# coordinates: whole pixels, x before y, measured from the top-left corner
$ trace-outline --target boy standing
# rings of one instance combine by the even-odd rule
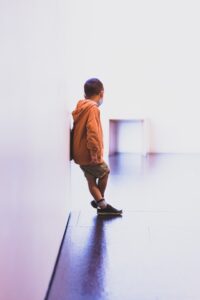
[[[122,214],[122,210],[118,210],[106,203],[104,196],[110,171],[108,165],[104,162],[103,155],[103,135],[100,117],[100,111],[98,107],[103,103],[104,89],[102,82],[95,78],[93,78],[86,81],[84,85],[85,99],[79,101],[75,109],[72,113],[74,121],[73,153],[75,163],[79,164],[84,173],[88,183],[89,190],[94,199],[91,203],[92,207],[97,208],[97,213],[100,214],[118,215]]]

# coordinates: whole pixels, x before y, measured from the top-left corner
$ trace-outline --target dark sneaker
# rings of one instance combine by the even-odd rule
[[[97,210],[97,214],[102,215],[120,215],[122,214],[122,210],[118,210],[111,206],[112,205],[107,204],[106,208],[103,209],[99,208]]]
[[[93,208],[97,209],[98,207],[98,206],[95,200],[92,200],[90,203]]]

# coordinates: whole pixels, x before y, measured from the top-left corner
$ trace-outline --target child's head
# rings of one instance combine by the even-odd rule
[[[98,97],[103,98],[104,88],[102,83],[99,79],[95,78],[90,78],[92,79],[87,80],[84,85],[85,98],[88,99],[93,98],[91,97],[100,96]]]

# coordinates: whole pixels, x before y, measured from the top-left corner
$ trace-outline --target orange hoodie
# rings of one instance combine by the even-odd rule
[[[91,158],[90,153],[97,154],[98,159],[98,163],[103,163],[103,135],[101,123],[100,118],[100,111],[95,101],[83,99],[85,100],[79,100],[75,109],[72,113],[74,121],[74,127],[73,150],[73,154],[75,163],[82,165],[89,165],[91,162]]]

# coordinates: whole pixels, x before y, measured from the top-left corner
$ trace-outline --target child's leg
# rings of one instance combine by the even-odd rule
[[[122,214],[122,210],[118,210],[113,207],[106,202],[103,196],[103,195],[105,191],[108,179],[108,173],[98,181],[98,186],[96,182],[96,177],[93,176],[88,174],[85,174],[90,192],[94,198],[96,200],[94,201],[94,199],[91,203],[92,205],[95,208],[97,208],[97,213],[100,214],[104,214],[118,215]],[[92,202],[96,202],[97,207],[93,205]]]
[[[88,184],[89,190],[91,194],[94,198],[96,201],[100,201],[103,197],[99,188],[97,185],[96,180],[96,178],[91,175],[87,174],[86,177]]]
[[[98,184],[97,185],[101,193],[103,199],[104,197],[104,195],[108,180],[109,173],[107,174],[103,177],[98,180]]]

